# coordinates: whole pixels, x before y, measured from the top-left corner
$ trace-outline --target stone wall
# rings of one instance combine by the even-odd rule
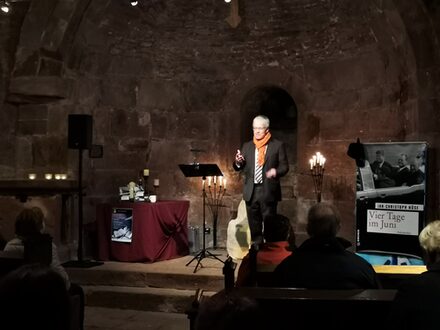
[[[436,116],[439,92],[438,37],[439,24],[430,25],[438,15],[438,8],[433,2],[411,1],[289,1],[239,0],[241,23],[235,29],[226,22],[230,8],[225,2],[198,0],[189,2],[158,0],[143,2],[134,8],[121,1],[78,1],[33,2],[22,26],[13,74],[0,70],[7,99],[18,107],[4,104],[1,113],[14,122],[1,133],[9,148],[2,162],[2,177],[22,177],[32,168],[42,172],[56,168],[67,171],[72,178],[77,175],[77,152],[66,148],[66,127],[68,113],[86,113],[94,116],[94,143],[104,146],[104,157],[97,159],[84,158],[84,165],[87,194],[85,201],[85,220],[93,224],[95,203],[116,199],[118,187],[137,179],[139,170],[150,167],[150,178],[160,178],[159,198],[187,199],[191,201],[189,220],[192,225],[201,225],[200,180],[184,178],[177,164],[193,162],[192,149],[204,149],[197,156],[198,162],[218,164],[228,180],[228,189],[220,216],[220,242],[224,241],[224,231],[240,200],[241,180],[231,167],[234,155],[246,136],[243,127],[251,128],[249,119],[250,104],[259,102],[258,98],[248,99],[254,90],[269,88],[280,88],[293,98],[297,111],[295,133],[278,131],[279,136],[289,136],[292,153],[290,159],[291,171],[282,182],[285,199],[280,206],[281,212],[291,217],[301,241],[304,236],[305,213],[315,198],[306,160],[318,150],[328,158],[322,199],[337,204],[343,216],[342,235],[354,240],[355,163],[346,154],[348,145],[359,137],[362,142],[406,141],[427,140],[434,152],[431,181],[438,187],[438,163],[435,151],[439,143],[436,128],[440,119]],[[50,3],[52,10],[43,28],[33,29],[32,22],[41,22],[42,12]],[[430,216],[437,215],[438,194],[432,187]],[[30,81],[31,85],[52,86],[49,92],[23,86]],[[45,64],[32,72],[32,59],[36,57]],[[46,36],[35,43],[30,31]],[[13,90],[7,88],[9,76],[16,83]]]

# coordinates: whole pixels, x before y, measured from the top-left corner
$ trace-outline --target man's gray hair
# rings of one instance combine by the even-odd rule
[[[270,121],[268,117],[264,115],[259,115],[257,116],[253,119],[253,121],[257,120],[264,121],[267,129],[270,125]]]
[[[340,228],[340,216],[338,211],[335,206],[329,204],[323,203],[318,203],[311,207],[308,213],[308,220],[306,230],[310,237],[335,237]]]

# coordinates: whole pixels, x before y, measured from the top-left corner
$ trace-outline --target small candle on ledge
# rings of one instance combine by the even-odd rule
[[[159,179],[154,179],[153,182],[153,186],[157,186],[158,188],[159,184]]]
[[[149,169],[144,169],[143,172],[143,176],[147,177],[148,175],[149,177]]]
[[[54,176],[55,180],[61,180],[61,174],[55,174]]]
[[[47,180],[51,180],[53,176],[51,173],[46,173],[45,176],[46,181]]]
[[[66,180],[67,178],[67,174],[61,174],[60,177],[61,175],[61,180]]]
[[[30,173],[29,172],[28,177],[30,180],[35,180],[37,176],[36,173]]]

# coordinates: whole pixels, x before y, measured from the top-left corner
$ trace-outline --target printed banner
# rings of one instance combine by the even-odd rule
[[[421,252],[418,240],[418,236],[425,223],[425,203],[427,144],[423,142],[413,143],[369,143],[363,145],[365,156],[364,166],[358,166],[357,170],[356,215],[356,238],[357,252],[370,251],[420,256]]]
[[[390,234],[409,235],[418,235],[418,223],[419,225],[418,213],[414,212],[391,211],[377,210],[367,210],[367,232],[376,233]]]

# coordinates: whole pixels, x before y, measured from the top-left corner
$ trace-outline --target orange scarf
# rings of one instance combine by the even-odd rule
[[[258,164],[261,166],[263,166],[265,160],[266,148],[267,150],[266,146],[271,137],[271,133],[269,131],[264,137],[264,138],[260,140],[256,140],[254,136],[253,141],[258,151]]]

